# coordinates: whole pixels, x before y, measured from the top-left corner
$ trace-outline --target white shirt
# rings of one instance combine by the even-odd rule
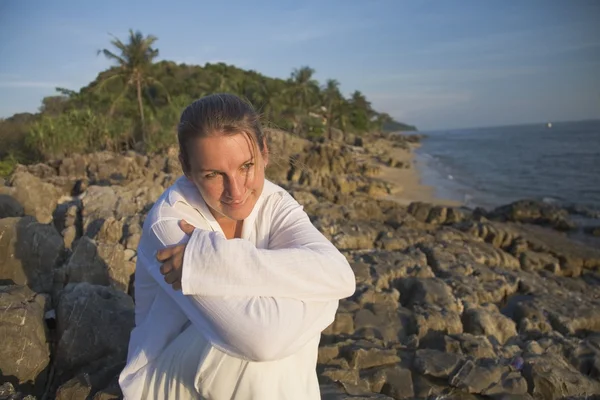
[[[206,398],[220,399],[225,387],[244,387],[243,393],[236,392],[235,399],[320,399],[315,369],[320,333],[333,321],[339,300],[352,295],[355,289],[355,277],[346,259],[312,224],[301,206],[282,188],[268,181],[252,212],[243,224],[241,239],[227,240],[195,186],[186,177],[181,177],[159,198],[146,218],[138,251],[135,278],[135,327],[131,333],[127,363],[119,380],[125,399],[141,399],[144,391],[144,382],[156,359],[170,342],[191,322],[211,345],[211,359],[198,360],[200,370],[218,366],[221,372],[212,377],[208,388],[206,380],[196,388]],[[183,262],[182,291],[174,291],[159,272],[160,264],[155,258],[157,250],[188,241]],[[189,238],[177,224],[182,218],[197,228]],[[293,377],[301,378],[303,391],[289,390]]]

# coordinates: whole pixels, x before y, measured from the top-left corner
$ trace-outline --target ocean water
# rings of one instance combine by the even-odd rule
[[[551,128],[544,124],[429,132],[425,132],[426,137],[417,151],[417,166],[421,173],[423,183],[435,187],[437,197],[457,200],[469,207],[480,206],[489,209],[521,199],[534,199],[571,206],[576,205],[600,211],[600,121],[553,123]]]

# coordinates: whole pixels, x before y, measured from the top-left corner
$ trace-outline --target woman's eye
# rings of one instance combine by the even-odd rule
[[[212,179],[216,177],[217,175],[217,173],[216,172],[212,172],[210,173],[205,175],[204,177],[207,179]]]
[[[245,170],[249,170],[254,164],[255,163],[248,163],[246,164],[245,164],[241,167]]]

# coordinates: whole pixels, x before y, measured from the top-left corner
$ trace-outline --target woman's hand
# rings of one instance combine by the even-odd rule
[[[181,290],[181,283],[183,260],[185,249],[188,243],[180,245],[174,246],[158,251],[156,256],[158,261],[162,263],[160,269],[160,273],[164,276],[164,280],[173,287],[174,290]],[[178,225],[185,234],[190,235],[194,232],[195,227],[184,220],[181,220]]]

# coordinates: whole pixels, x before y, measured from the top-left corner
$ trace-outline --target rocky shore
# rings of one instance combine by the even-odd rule
[[[392,149],[409,149],[415,137],[352,137],[338,132],[322,143],[308,143],[281,132],[271,132],[271,150],[275,157],[268,170],[269,178],[288,189],[305,207],[314,224],[347,256],[357,277],[357,291],[352,297],[341,301],[335,321],[323,334],[317,364],[323,399],[585,399],[600,398],[600,247],[571,239],[570,210],[525,200],[492,210],[470,210],[415,201],[407,205],[393,199],[398,190],[386,177],[386,168],[411,169],[411,165],[394,158]],[[0,399],[112,399],[120,397],[117,377],[125,362],[129,333],[134,324],[133,275],[143,219],[157,197],[181,175],[176,150],[160,155],[100,153],[74,156],[50,163],[19,167],[0,187],[0,357]],[[584,233],[593,239],[595,230]]]

